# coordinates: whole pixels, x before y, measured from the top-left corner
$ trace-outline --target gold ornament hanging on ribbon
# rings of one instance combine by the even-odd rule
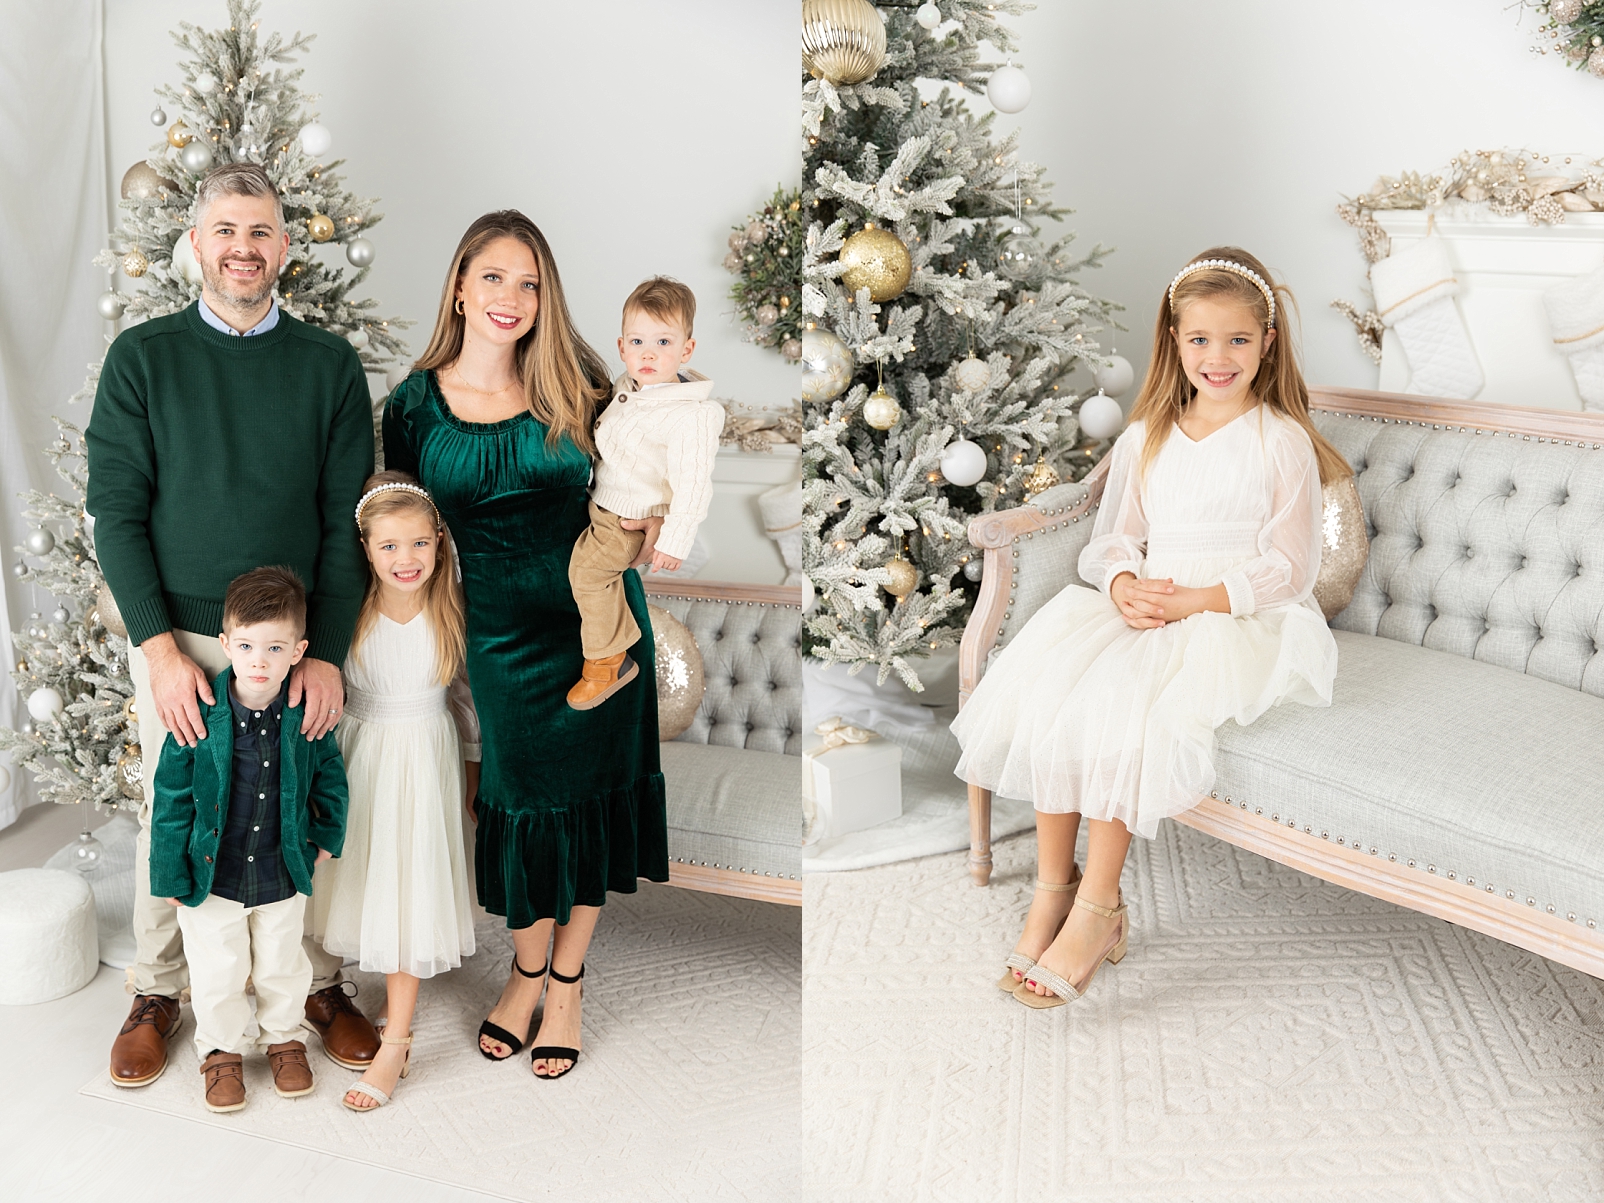
[[[804,69],[816,78],[822,78],[837,86],[846,86],[864,82],[872,78],[884,63],[886,54],[885,26],[877,10],[868,0],[803,0],[802,53]]]
[[[868,223],[864,228],[845,240],[838,259],[843,269],[841,279],[854,294],[863,287],[869,288],[871,301],[878,303],[895,298],[905,290],[911,275],[911,257],[906,245],[892,232]]]
[[[886,562],[884,566],[890,575],[886,590],[900,602],[916,589],[918,581],[918,570],[908,561],[898,556]]]
[[[166,137],[169,144],[176,148],[183,148],[195,137],[182,120],[173,123],[167,131]]]
[[[1059,484],[1060,480],[1059,474],[1050,464],[1046,463],[1044,456],[1040,456],[1023,482],[1027,499]]]
[[[149,260],[140,250],[134,249],[126,253],[121,260],[121,264],[124,274],[131,278],[138,278],[143,276],[149,268]]]
[[[902,410],[896,399],[881,385],[864,401],[863,414],[865,422],[872,427],[879,430],[888,430],[898,422],[902,415]]]
[[[328,241],[335,234],[335,225],[331,218],[319,213],[312,216],[307,223],[310,236],[314,241],[320,243]]]

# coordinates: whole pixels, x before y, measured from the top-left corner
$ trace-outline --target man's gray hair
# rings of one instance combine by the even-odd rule
[[[280,229],[286,225],[280,194],[261,165],[246,161],[220,166],[205,176],[196,188],[194,210],[196,227],[201,228],[204,212],[214,200],[227,195],[239,196],[272,197]]]

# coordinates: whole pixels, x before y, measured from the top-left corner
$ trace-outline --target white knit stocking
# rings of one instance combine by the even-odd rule
[[[1566,281],[1544,292],[1543,299],[1556,350],[1568,357],[1585,409],[1592,411],[1604,411],[1604,267],[1577,278]]]
[[[1461,291],[1440,238],[1428,237],[1372,265],[1370,274],[1377,310],[1384,324],[1396,331],[1410,367],[1409,392],[1452,398],[1471,399],[1482,389],[1484,378],[1468,333],[1453,299]]]

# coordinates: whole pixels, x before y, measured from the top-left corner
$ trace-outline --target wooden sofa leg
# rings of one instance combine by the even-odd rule
[[[971,846],[967,862],[967,866],[977,885],[988,886],[992,871],[991,834],[991,818],[992,798],[991,791],[972,784],[968,788],[971,831]]]

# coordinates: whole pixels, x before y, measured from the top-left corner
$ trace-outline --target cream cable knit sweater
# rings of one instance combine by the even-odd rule
[[[599,419],[595,433],[599,456],[591,497],[597,505],[624,518],[666,517],[656,545],[664,554],[683,561],[692,549],[696,530],[707,515],[712,495],[712,472],[726,411],[710,397],[714,382],[689,369],[682,373],[690,379],[639,390],[626,373],[614,381],[612,399]]]

